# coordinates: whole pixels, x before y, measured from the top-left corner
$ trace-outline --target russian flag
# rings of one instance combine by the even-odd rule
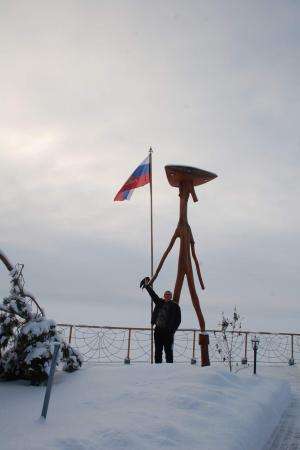
[[[150,154],[135,170],[126,182],[119,191],[113,200],[115,201],[131,200],[130,199],[134,190],[135,189],[150,183]]]

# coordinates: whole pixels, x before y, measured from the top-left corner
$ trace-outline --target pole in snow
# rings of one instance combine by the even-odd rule
[[[55,343],[54,346],[54,351],[51,364],[47,385],[41,416],[45,419],[46,419],[48,408],[51,392],[54,375],[58,356],[60,345],[59,343]]]
[[[257,359],[257,352],[259,344],[259,338],[256,336],[255,335],[253,339],[252,337],[252,346],[254,353],[254,367],[253,374],[256,375]]]

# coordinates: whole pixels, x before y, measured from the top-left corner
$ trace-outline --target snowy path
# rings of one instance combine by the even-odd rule
[[[300,372],[296,368],[292,368],[287,377],[290,383],[292,396],[292,401],[286,412],[283,416],[278,426],[272,435],[267,445],[264,450],[300,450]]]

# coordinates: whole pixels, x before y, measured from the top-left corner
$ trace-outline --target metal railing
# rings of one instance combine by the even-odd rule
[[[80,352],[85,362],[89,361],[98,363],[139,362],[151,362],[151,328],[98,326],[66,324],[58,324],[57,328],[68,342]],[[253,364],[253,354],[251,339],[254,335],[259,336],[260,342],[258,352],[258,362],[266,364],[292,365],[300,361],[300,334],[292,333],[278,333],[243,331],[227,331],[225,336],[232,338],[232,361],[233,365],[246,364]],[[200,360],[200,348],[198,344],[198,329],[180,329],[175,333],[174,352],[174,361],[178,363],[194,363]],[[226,352],[226,344],[222,330],[206,330],[210,337],[210,359],[212,364],[223,363]]]

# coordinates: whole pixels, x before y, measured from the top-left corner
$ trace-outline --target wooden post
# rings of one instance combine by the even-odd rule
[[[68,341],[70,345],[72,339],[72,335],[73,325],[70,325],[69,336]]]
[[[294,359],[294,336],[295,335],[291,334],[291,356],[289,360],[289,365],[292,366],[295,364]]]
[[[132,331],[130,327],[128,330],[128,341],[127,352],[127,356],[124,360],[125,365],[126,364],[130,364],[130,354],[131,338],[131,331]]]
[[[195,351],[196,335],[196,330],[194,330],[193,332],[193,336],[192,353],[191,363],[192,365],[196,364]]]
[[[246,331],[245,336],[245,340],[244,353],[244,357],[242,359],[241,363],[244,365],[246,365],[248,361],[247,360],[247,355],[248,339],[248,334]]]
[[[209,347],[209,335],[206,333],[202,333],[202,331],[199,335],[199,343],[201,351],[201,363],[202,367],[204,366],[208,366],[210,365],[209,354],[208,345]]]

